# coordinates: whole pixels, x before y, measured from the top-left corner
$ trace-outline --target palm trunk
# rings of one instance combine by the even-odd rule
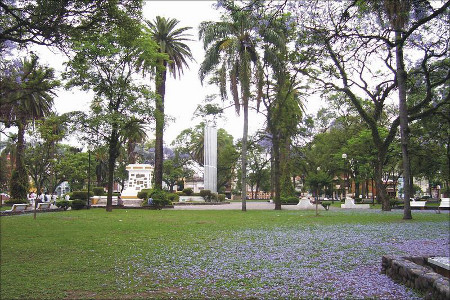
[[[24,162],[25,142],[24,133],[25,135],[25,121],[22,120],[18,122],[17,121],[18,131],[16,148],[15,167],[15,174],[11,181],[11,199],[26,199],[28,190],[28,178],[27,173]]]
[[[163,143],[164,121],[164,102],[165,94],[166,72],[167,63],[164,60],[163,65],[164,69],[159,71],[156,80],[156,90],[158,95],[155,106],[155,120],[156,124],[155,139],[155,181],[154,185],[155,189],[162,189],[163,165]]]
[[[396,50],[397,84],[399,92],[399,114],[401,138],[402,160],[403,167],[404,201],[404,212],[403,219],[412,219],[410,203],[411,193],[411,187],[410,162],[408,150],[409,137],[408,128],[408,116],[406,98],[406,75],[403,54],[403,45],[400,43],[401,39],[401,33],[398,29],[395,33],[396,43]]]
[[[242,190],[241,194],[242,200],[242,211],[246,211],[246,203],[247,189],[246,185],[247,169],[247,150],[248,128],[248,100],[244,99],[244,103],[243,107],[244,111],[244,126],[243,130],[242,149],[241,155],[242,167],[242,176],[241,180]]]

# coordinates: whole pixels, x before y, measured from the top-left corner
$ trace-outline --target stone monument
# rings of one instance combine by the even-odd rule
[[[204,135],[204,189],[209,190],[213,193],[217,193],[217,129],[214,127],[205,126]]]
[[[128,180],[124,189],[121,195],[122,199],[137,199],[137,193],[143,189],[148,189],[152,188],[152,183],[153,167],[149,164],[131,164],[126,166],[126,170],[128,171]]]

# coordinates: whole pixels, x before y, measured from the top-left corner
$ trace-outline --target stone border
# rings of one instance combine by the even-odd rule
[[[188,206],[209,205],[221,205],[230,204],[230,202],[229,201],[226,201],[222,202],[173,202],[173,205],[176,206]]]
[[[382,266],[381,273],[385,274],[390,277],[395,281],[404,284],[409,287],[423,292],[425,299],[440,299],[445,300],[450,299],[450,279],[443,276],[435,272],[432,267],[427,265],[427,261],[428,257],[406,257],[386,255],[382,257]]]

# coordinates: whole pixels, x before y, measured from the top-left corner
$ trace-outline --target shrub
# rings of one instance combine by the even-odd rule
[[[82,191],[73,191],[70,197],[72,199],[87,200],[88,196],[88,192],[84,190]],[[92,191],[89,193],[90,195],[91,198],[94,195]]]
[[[297,197],[293,196],[288,196],[290,197],[281,197],[281,203],[284,204],[297,204],[299,203],[299,199]]]
[[[78,210],[83,209],[86,205],[86,201],[78,199],[76,200],[71,201],[70,205],[73,210]]]
[[[141,191],[137,193],[137,197],[140,199],[147,200],[153,192],[153,189],[142,189]]]
[[[104,188],[102,187],[94,187],[93,190],[94,196],[104,196],[105,194]]]
[[[211,202],[211,196],[212,194],[210,190],[207,190],[205,189],[200,191],[200,196],[204,198],[203,199],[207,202]]]
[[[167,192],[160,190],[154,190],[151,196],[153,200],[153,206],[154,206],[159,209],[160,209],[166,205],[170,205],[171,203],[171,202],[168,198]]]
[[[328,210],[332,203],[332,201],[322,201],[321,204],[326,210]]]
[[[397,207],[401,204],[403,204],[403,201],[400,200],[395,198],[391,198],[390,201],[390,207],[393,208]]]
[[[217,202],[218,198],[218,194],[214,193],[213,192],[210,196],[210,201],[213,202]]]
[[[56,206],[59,208],[64,208],[62,209],[67,210],[70,206],[70,202],[65,200],[60,201],[56,202]]]
[[[188,196],[182,191],[177,191],[176,194],[180,196]]]
[[[218,201],[220,202],[224,202],[226,199],[226,195],[224,194],[218,194]]]
[[[168,194],[167,195],[168,199],[172,202],[179,202],[179,200],[180,196],[178,194],[174,193],[170,193]]]
[[[185,188],[184,190],[183,188],[183,192],[186,196],[190,196],[194,193],[193,192],[192,188]]]
[[[10,199],[6,201],[5,200],[5,204],[9,205],[18,204],[27,204],[29,203],[28,200],[24,199]]]

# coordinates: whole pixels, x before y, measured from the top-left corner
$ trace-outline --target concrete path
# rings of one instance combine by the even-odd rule
[[[230,204],[214,205],[185,205],[179,206],[175,205],[174,208],[176,210],[242,210],[242,202],[231,202]],[[246,210],[274,210],[275,206],[274,202],[273,204],[266,201],[256,202],[252,201],[246,203]],[[282,210],[300,210],[297,205],[282,205]],[[320,205],[319,210],[322,208]]]

